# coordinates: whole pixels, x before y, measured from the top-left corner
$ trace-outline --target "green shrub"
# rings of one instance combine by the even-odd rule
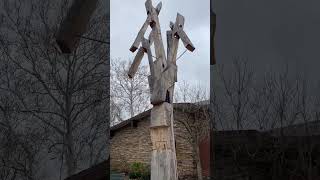
[[[147,180],[151,178],[149,178],[150,174],[149,171],[147,167],[144,163],[139,162],[135,162],[130,165],[129,176],[130,179],[134,179]]]

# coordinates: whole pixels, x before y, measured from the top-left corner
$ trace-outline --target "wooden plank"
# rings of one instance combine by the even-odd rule
[[[166,89],[167,88],[168,88],[172,86],[172,84],[173,86],[176,81],[177,83],[177,65],[173,64],[170,64],[164,71],[162,77],[163,75],[163,77],[167,83]]]
[[[154,9],[153,4],[152,6],[152,1],[150,0],[146,0],[145,4],[146,12],[147,10],[147,15],[149,15],[153,13]]]
[[[174,24],[171,20],[170,22],[170,25],[169,26],[172,31],[174,27]]]
[[[150,75],[148,76],[148,80],[149,86],[150,94],[153,94],[153,79],[152,75]]]
[[[152,16],[148,15],[147,19],[146,20],[143,25],[139,31],[137,36],[134,42],[130,48],[131,53],[132,52],[135,52],[138,48],[141,42],[144,37],[144,35],[148,27],[152,22]],[[160,13],[162,5],[162,3],[159,3],[157,6],[156,10],[155,11],[152,5],[151,1],[147,2],[149,3],[146,2],[148,9],[147,11],[152,11],[152,12],[156,11],[157,16]],[[152,44],[152,42],[149,43]],[[150,35],[149,38],[150,40]]]
[[[150,134],[152,145],[152,150],[161,151],[170,150],[172,147],[170,141],[171,137],[170,139],[171,132],[170,134],[170,128],[167,126],[157,126],[159,127],[154,127],[150,129]]]
[[[155,49],[155,56],[159,59],[161,60],[163,68],[164,67],[166,67],[166,56],[162,40],[160,25],[158,15],[155,9],[152,5],[152,4],[151,0],[147,0],[145,4],[148,15],[151,19],[150,25],[153,31],[153,37]]]
[[[173,180],[171,177],[170,172],[171,174],[171,162],[172,152],[170,151],[152,151],[151,160],[151,170],[152,168],[151,175],[151,179],[154,180]]]
[[[154,31],[152,30],[150,33],[148,38],[150,46],[151,46],[154,41],[153,36]]]
[[[171,122],[172,113],[173,113],[172,105],[166,102],[163,103],[155,106],[151,109],[151,121],[150,128],[155,128],[165,126],[165,127],[169,127]]]
[[[159,16],[159,14],[162,8],[162,2],[159,2],[157,6],[156,7],[156,11]]]
[[[168,56],[168,61],[173,63],[176,64],[176,60],[178,48],[179,42],[179,35],[178,37],[177,32],[178,30],[183,28],[184,26],[184,22],[185,22],[184,18],[181,14],[177,13],[176,21],[174,25],[172,22],[170,23],[173,30],[172,31],[172,38],[171,47]]]
[[[169,57],[172,45],[172,31],[170,30],[166,32],[167,40],[167,61],[170,61],[170,57]]]
[[[132,52],[135,52],[138,48],[140,44],[144,37],[144,35],[149,25],[149,19],[151,18],[147,18],[147,19],[142,26],[138,33],[134,42],[130,48],[131,53]]]
[[[171,87],[175,85],[174,84],[177,80],[177,66],[174,64],[170,63],[164,71],[159,75],[157,74],[159,73],[155,73],[156,75],[154,78],[155,81],[153,82],[158,82],[153,84],[153,92],[151,95],[151,104],[156,105],[160,104],[166,101],[167,90]]]
[[[151,104],[156,105],[160,104],[164,102],[165,102],[166,98],[166,85],[167,83],[164,78],[156,78],[154,79],[156,83],[153,84],[153,93],[151,95]]]
[[[170,62],[174,64],[176,64],[177,53],[178,49],[179,42],[179,38],[174,36],[174,34],[172,34],[172,38],[171,38],[172,40],[170,50],[168,56],[168,62]]]
[[[178,180],[177,166],[176,151],[175,143],[174,128],[173,123],[174,125],[173,112],[170,120],[171,122],[170,121],[171,128],[170,126],[171,133],[171,137],[170,137],[172,148],[172,155],[171,159],[172,163],[171,173],[170,173],[172,177],[170,177],[174,180]],[[174,85],[173,87],[172,85],[172,95],[173,93]],[[173,109],[173,106],[172,107]]]
[[[133,78],[138,69],[139,66],[141,62],[144,55],[145,51],[143,47],[140,47],[134,59],[132,64],[131,65],[130,70],[129,68],[128,74],[129,78]]]
[[[182,29],[179,29],[177,33],[178,33],[178,35],[182,41],[184,45],[189,51],[193,52],[195,49],[194,45],[192,43],[186,34]]]
[[[179,13],[177,13],[176,20],[176,21],[173,28],[173,32],[176,36],[176,32],[177,33],[179,29],[183,29],[185,21],[184,16],[183,16]]]
[[[154,78],[155,74],[155,70],[153,61],[152,57],[152,53],[150,47],[149,41],[147,39],[143,38],[142,43],[142,45],[145,51],[147,52],[149,65],[150,69],[150,73],[152,78]]]

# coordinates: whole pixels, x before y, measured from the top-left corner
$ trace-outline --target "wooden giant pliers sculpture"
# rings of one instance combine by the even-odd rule
[[[162,39],[160,25],[158,16],[161,10],[162,4],[161,2],[154,8],[151,0],[147,0],[145,4],[147,14],[147,18],[130,49],[133,52],[138,51],[129,70],[128,77],[133,78],[143,58],[145,53],[147,54],[150,68],[150,75],[148,78],[151,96],[151,103],[153,107],[151,111],[151,119],[150,132],[152,144],[151,167],[151,180],[178,180],[175,146],[173,123],[173,104],[174,85],[177,80],[177,67],[176,63],[177,59],[177,53],[179,40],[181,39],[185,47],[190,51],[194,51],[195,48],[186,34],[183,28],[184,26],[184,17],[178,13],[176,19],[176,23],[170,22],[170,30],[166,32],[167,38],[167,55],[166,55]],[[144,36],[149,25],[152,29],[147,40]],[[155,54],[155,61],[153,61],[151,46],[154,42]]]

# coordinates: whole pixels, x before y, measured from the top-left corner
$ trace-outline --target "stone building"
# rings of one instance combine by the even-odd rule
[[[111,141],[111,149],[110,153],[111,158],[110,165],[112,171],[123,172],[127,171],[130,164],[134,162],[139,162],[147,164],[145,165],[150,165],[151,155],[151,149],[152,145],[149,131],[150,119],[150,109],[134,117],[112,127],[110,131]],[[202,119],[204,118],[198,119],[195,115],[196,112],[191,110],[197,109],[197,107],[205,107],[205,105],[197,105],[185,103],[180,103],[178,104],[174,104],[174,125],[176,148],[178,174],[180,179],[188,179],[197,176],[195,155],[194,157],[194,148],[188,139],[190,135],[189,131],[187,131],[186,124],[180,122],[188,122],[192,124],[202,122],[204,132],[208,127],[208,118]],[[200,152],[207,152],[207,154],[201,154],[203,167],[204,176],[208,175],[208,170],[209,155],[209,151],[204,150],[209,148],[209,143],[204,143],[200,146],[201,142],[198,147],[200,147]],[[202,133],[202,140],[206,139],[207,132]]]

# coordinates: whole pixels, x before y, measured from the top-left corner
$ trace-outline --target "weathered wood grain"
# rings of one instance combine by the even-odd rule
[[[151,127],[150,132],[152,145],[153,145],[152,149],[154,150],[161,151],[167,150],[172,148],[170,141],[171,138],[170,137],[171,135],[169,126],[159,126],[157,127]]]
[[[149,19],[151,18],[147,18],[147,19],[144,23],[139,31],[133,44],[131,45],[130,50],[131,52],[135,52],[138,48],[140,44],[144,37],[144,35],[149,25]]]
[[[177,12],[176,23],[170,22],[170,30],[166,32],[167,40],[167,55],[165,52],[161,34],[160,24],[158,16],[162,6],[161,2],[154,8],[151,0],[146,0],[145,5],[148,17],[138,34],[135,41],[130,50],[135,51],[142,41],[142,46],[139,50],[129,71],[129,75],[133,76],[137,69],[145,51],[148,55],[148,59],[150,68],[150,76],[148,76],[148,80],[151,94],[150,99],[152,105],[150,125],[150,132],[153,150],[151,160],[151,180],[178,180],[175,146],[175,141],[173,127],[173,110],[172,106],[174,90],[174,85],[177,80],[177,69],[176,62],[179,40],[181,39],[185,46],[189,51],[193,51],[195,48],[187,35],[183,30],[185,18]],[[145,31],[149,25],[152,29],[148,39],[144,38]],[[151,44],[154,43],[155,53],[155,61],[153,61],[153,57],[151,50]]]
[[[170,61],[170,57],[169,56],[172,46],[172,30],[170,30],[166,32],[167,40],[167,61]]]
[[[155,78],[154,81],[155,79],[153,86],[153,94],[151,94],[151,104],[155,106],[156,105],[158,105],[164,102],[165,102],[166,96],[166,83],[167,83],[164,78]]]
[[[171,167],[172,169],[171,162],[172,152],[170,151],[155,151],[155,149],[152,153],[151,160],[151,170],[152,168],[151,175],[151,179],[154,180],[171,180]]]
[[[168,61],[171,62],[175,64],[176,62],[178,48],[179,42],[179,36],[177,34],[178,31],[184,27],[184,18],[181,14],[177,13],[176,21],[175,24],[171,24],[173,31],[172,29],[171,46],[168,56]]]
[[[162,64],[162,67],[165,68],[166,66],[166,57],[163,43],[161,33],[160,25],[158,15],[156,12],[155,8],[152,5],[152,4],[151,0],[147,0],[145,4],[147,12],[149,13],[148,15],[151,19],[150,25],[153,31],[152,35],[153,35],[154,44],[155,50],[155,54],[157,59],[161,60]]]
[[[179,12],[178,14],[177,12],[176,21],[173,27],[173,34],[177,35],[175,34],[177,33],[179,29],[183,29],[185,20],[183,14],[182,16]]]
[[[171,123],[171,119],[173,111],[172,105],[169,103],[165,102],[155,106],[151,109],[151,119],[150,128],[155,128],[164,126],[166,127],[170,127]]]
[[[157,6],[156,7],[156,11],[159,16],[159,14],[162,8],[162,2],[159,2]]]
[[[195,49],[194,45],[192,43],[186,34],[182,29],[179,29],[177,33],[180,38],[182,41],[184,45],[189,51],[193,52]]]
[[[133,78],[138,69],[139,66],[141,62],[144,55],[145,51],[143,47],[140,47],[133,61],[133,63],[132,63],[128,73],[129,78]]]
[[[150,47],[149,40],[148,40],[144,38],[143,38],[142,42],[142,46],[144,49],[146,53],[147,51],[149,65],[150,69],[151,78],[154,78],[155,74],[155,70],[153,61],[152,57],[152,53]]]

